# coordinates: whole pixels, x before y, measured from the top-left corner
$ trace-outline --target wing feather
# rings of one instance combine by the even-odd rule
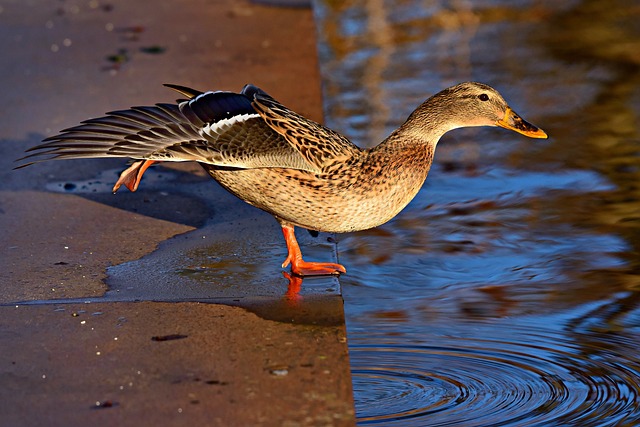
[[[160,103],[153,106],[135,106],[130,109],[113,111],[102,117],[86,120],[77,126],[65,129],[60,134],[44,139],[43,143],[27,150],[29,154],[19,160],[28,160],[20,168],[36,162],[57,159],[123,157],[141,160],[174,161],[195,161],[219,166],[239,168],[291,168],[320,173],[328,163],[353,154],[358,148],[339,134],[303,118],[287,109],[257,87],[248,84],[241,93],[223,92],[201,92],[180,86],[168,86],[191,98],[175,104]]]
[[[361,149],[349,141],[346,137],[335,131],[308,119],[290,110],[266,94],[258,93],[254,99],[253,106],[272,129],[288,141],[291,145],[308,163],[321,170],[337,162],[345,161],[360,154]]]

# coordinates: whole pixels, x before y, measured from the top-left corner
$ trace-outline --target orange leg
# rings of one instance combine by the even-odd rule
[[[120,174],[119,178],[114,186],[112,190],[115,193],[123,184],[132,192],[136,191],[139,185],[143,175],[149,166],[157,162],[153,160],[141,160],[135,162],[128,168]]]
[[[283,233],[288,251],[288,255],[282,265],[283,269],[290,264],[292,273],[299,276],[324,275],[331,275],[335,274],[346,273],[345,267],[339,264],[331,263],[307,262],[302,259],[302,254],[296,239],[293,226],[288,224],[281,224]]]

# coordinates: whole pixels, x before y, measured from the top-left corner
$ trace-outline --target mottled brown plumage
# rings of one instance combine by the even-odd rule
[[[496,90],[484,84],[469,82],[451,87],[429,98],[410,115],[406,122],[378,146],[364,151],[338,133],[293,112],[256,87],[247,84],[240,94],[228,92],[201,92],[178,86],[170,86],[189,98],[176,104],[158,104],[152,107],[134,107],[129,110],[113,112],[102,118],[88,120],[53,137],[45,139],[44,143],[29,150],[36,152],[25,157],[32,163],[45,160],[98,157],[126,157],[139,160],[121,175],[113,190],[124,184],[131,190],[136,189],[146,168],[156,161],[197,161],[222,186],[241,199],[275,216],[282,226],[289,254],[282,267],[292,264],[292,272],[301,275],[345,273],[343,265],[328,263],[311,263],[303,261],[293,231],[296,225],[312,230],[341,233],[375,227],[393,218],[412,200],[423,184],[431,166],[437,142],[443,134],[455,128],[471,126],[499,126],[536,138],[546,138],[546,134],[514,113]]]

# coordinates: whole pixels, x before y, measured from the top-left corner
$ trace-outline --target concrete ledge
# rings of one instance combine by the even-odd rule
[[[320,87],[311,10],[226,0],[159,3],[153,7],[123,0],[53,4],[44,0],[9,4],[0,11],[0,45],[8,65],[0,73],[3,83],[0,132],[0,283],[0,347],[0,410],[3,425],[311,425],[354,425],[354,414],[342,300],[336,278],[290,280],[280,274],[279,264],[286,254],[278,224],[269,216],[228,195],[193,164],[161,166],[147,173],[138,193],[110,194],[109,188],[124,164],[117,160],[49,162],[12,172],[13,160],[45,136],[110,110],[173,100],[176,96],[160,86],[167,81],[204,89],[239,90],[247,81],[259,85],[291,108],[321,121]],[[335,255],[335,246],[323,237],[316,239],[299,233],[306,257],[325,261]]]

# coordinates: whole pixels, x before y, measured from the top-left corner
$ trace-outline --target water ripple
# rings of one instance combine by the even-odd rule
[[[353,368],[354,390],[360,398],[356,404],[359,424],[442,426],[460,425],[471,426],[577,425],[583,426],[634,425],[639,419],[637,398],[640,394],[640,376],[637,368],[618,362],[626,359],[613,351],[605,351],[548,331],[542,334],[529,334],[523,328],[521,336],[497,339],[437,337],[438,345],[421,342],[410,346],[394,344],[394,337],[368,335],[360,344],[352,342],[350,348]],[[403,336],[401,341],[424,341],[424,338]]]

